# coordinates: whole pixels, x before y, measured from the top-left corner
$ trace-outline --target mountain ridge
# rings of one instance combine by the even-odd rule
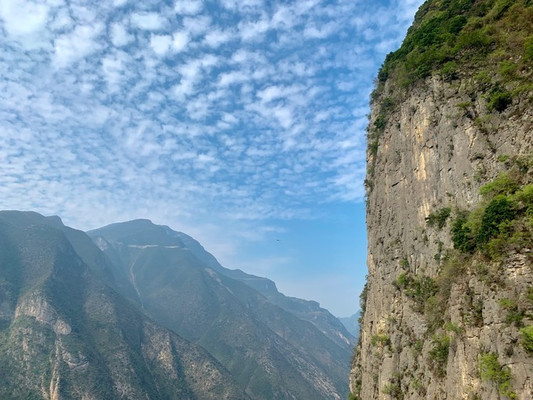
[[[332,316],[328,311],[320,307],[318,302],[311,300],[305,300],[285,295],[279,292],[274,281],[267,278],[249,274],[239,269],[230,269],[223,267],[213,255],[205,250],[205,248],[196,240],[190,236],[182,232],[174,231],[166,225],[157,225],[148,219],[138,219],[134,220],[111,224],[104,227],[88,231],[88,235],[98,237],[109,228],[115,227],[121,224],[139,223],[146,227],[160,226],[169,236],[179,239],[188,250],[208,266],[228,277],[242,282],[253,289],[258,291],[266,297],[272,302],[290,312],[296,314],[302,319],[306,320],[314,324],[320,329],[327,331],[326,327],[327,323],[333,323],[339,330],[339,324],[336,322],[337,318]],[[346,337],[346,341],[353,341],[353,338]],[[175,242],[167,242],[175,245]],[[332,337],[338,337],[335,333]],[[325,323],[320,322],[325,319]]]
[[[250,395],[257,398],[288,398],[292,397],[342,398],[345,392],[343,388],[343,363],[348,363],[354,339],[337,320],[314,302],[303,302],[312,309],[309,313],[300,312],[301,318],[277,305],[247,283],[258,282],[275,298],[285,300],[287,308],[295,308],[294,301],[280,294],[272,281],[225,268],[196,241],[189,236],[166,227],[136,220],[108,226],[88,232],[96,243],[104,243],[103,250],[112,258],[120,257],[122,268],[135,272],[129,275],[131,284],[135,275],[141,283],[136,289],[143,307],[148,313],[168,327],[208,349],[247,387]],[[265,386],[278,389],[265,396],[261,392]],[[182,309],[176,310],[173,304],[188,304]],[[286,377],[277,373],[286,370]],[[179,281],[170,277],[179,276]],[[162,281],[159,276],[168,277]],[[335,377],[333,381],[328,376]]]
[[[174,333],[162,328],[139,312],[110,286],[106,285],[77,254],[58,224],[36,213],[0,212],[0,374],[3,384],[0,389],[0,398],[45,398],[56,399],[79,398],[95,399],[104,398],[152,399],[247,398],[227,371],[204,350],[184,340]]]

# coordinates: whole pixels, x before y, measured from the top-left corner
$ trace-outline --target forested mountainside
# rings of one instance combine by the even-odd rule
[[[422,5],[400,49],[388,55],[378,75],[368,130],[367,171],[368,279],[361,300],[363,313],[360,336],[352,366],[350,385],[352,399],[533,399],[533,65],[533,2],[526,0],[429,0]]]
[[[223,267],[191,237],[143,219],[114,225],[90,232],[98,246],[86,233],[65,226],[58,217],[45,217],[34,212],[0,211],[0,381],[0,399],[69,399],[296,399],[303,398],[340,399],[346,397],[350,356],[355,341],[338,320],[314,302],[287,297],[279,293],[273,281]]]
[[[227,370],[203,349],[182,338],[148,318],[113,289],[114,284],[104,277],[112,277],[105,257],[84,233],[63,226],[58,218],[46,218],[36,213],[0,211],[0,382],[0,398],[7,399],[242,399],[248,398]]]
[[[255,399],[343,399],[349,390],[347,377],[354,339],[337,319],[313,302],[287,297],[279,293],[272,281],[235,270],[226,269],[194,239],[180,232],[176,232],[165,226],[155,225],[146,219],[110,225],[88,233],[111,261],[114,278],[122,293],[158,322],[187,339],[204,347],[223,365],[228,369],[250,396]]]

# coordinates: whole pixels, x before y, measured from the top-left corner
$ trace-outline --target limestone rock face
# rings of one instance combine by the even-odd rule
[[[462,212],[478,213],[481,221],[488,199],[480,193],[480,188],[502,176],[518,176],[522,185],[532,183],[533,121],[531,90],[514,91],[512,100],[498,111],[489,105],[491,92],[480,88],[478,70],[459,69],[455,76],[447,79],[437,72],[417,81],[406,88],[400,86],[396,75],[380,84],[373,103],[369,126],[368,171],[367,178],[368,277],[362,300],[364,308],[359,342],[353,362],[350,382],[351,396],[356,399],[519,399],[533,399],[533,355],[524,343],[527,329],[533,322],[533,244],[531,240],[531,221],[522,225],[523,241],[497,244],[500,253],[491,252],[493,241],[468,251],[458,250],[452,231]],[[524,69],[520,79],[530,79],[531,70]],[[492,84],[504,81],[500,75],[491,77]],[[517,85],[505,80],[509,90]]]
[[[39,293],[35,293],[31,296],[28,296],[23,303],[18,306],[15,312],[15,319],[23,315],[34,317],[38,321],[51,327],[54,332],[59,335],[67,335],[71,333],[71,329],[70,325],[60,318],[55,311],[45,299]]]

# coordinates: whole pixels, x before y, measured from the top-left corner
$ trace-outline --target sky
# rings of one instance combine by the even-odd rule
[[[227,268],[236,268],[273,279],[284,294],[316,301],[339,317],[356,313],[366,273],[366,241],[364,189],[367,114],[374,78],[386,54],[399,46],[422,0],[182,0],[168,1],[0,0],[0,209],[32,210],[48,215],[60,215],[66,225],[85,230],[136,218],[147,218],[193,236]]]

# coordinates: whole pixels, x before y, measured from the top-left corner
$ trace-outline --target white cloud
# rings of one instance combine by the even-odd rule
[[[270,102],[276,100],[280,98],[284,98],[288,96],[293,96],[298,93],[302,91],[305,87],[300,85],[291,85],[289,86],[269,86],[262,90],[258,91],[257,95],[261,100],[263,102]]]
[[[224,31],[217,29],[207,33],[204,40],[207,45],[211,47],[216,48],[225,43],[231,40],[234,36],[233,34],[227,31]]]
[[[119,47],[124,46],[130,43],[134,39],[133,35],[129,34],[126,28],[123,24],[119,23],[112,23],[110,30],[110,34],[111,40],[114,46]]]
[[[196,81],[198,78],[200,74],[201,70],[201,63],[197,60],[192,60],[179,67],[178,70],[182,76],[183,77],[187,79],[192,81]]]
[[[103,29],[103,24],[96,24],[91,26],[78,26],[71,32],[57,37],[54,43],[54,65],[58,67],[67,67],[71,64],[76,62],[93,53],[98,50],[101,46],[97,39]]]
[[[131,15],[131,24],[136,27],[142,30],[152,31],[156,31],[161,30],[167,25],[167,21],[164,17],[159,14],[152,12],[147,12],[143,13],[135,13]]]
[[[274,116],[275,116],[279,123],[283,128],[287,129],[291,127],[293,123],[293,113],[291,109],[286,107],[276,107],[273,111]]]
[[[73,21],[69,14],[68,9],[64,8],[57,9],[57,11],[53,19],[49,24],[49,28],[60,33],[65,31],[72,30],[74,22]]]
[[[188,96],[193,93],[194,87],[194,82],[191,80],[185,79],[183,78],[180,82],[179,84],[173,86],[172,91],[174,97],[178,100],[182,101]]]
[[[232,72],[227,72],[220,75],[219,78],[218,82],[219,86],[223,87],[232,86],[230,85],[241,83],[247,80],[247,77],[242,72],[238,71],[230,71]]]
[[[221,0],[221,4],[226,8],[232,10],[236,10],[239,3],[237,0]]]
[[[210,29],[211,23],[211,17],[204,15],[200,16],[194,17],[187,17],[183,18],[183,22],[184,30],[188,32],[190,36],[197,36],[202,35]]]
[[[168,35],[156,35],[152,34],[150,41],[150,45],[153,50],[157,55],[162,56],[166,54],[169,50],[172,44],[172,37]]]
[[[295,25],[296,21],[296,17],[294,13],[290,7],[283,5],[279,6],[272,17],[272,23],[277,27],[282,27],[285,29],[289,29]]]
[[[313,23],[306,27],[303,34],[308,38],[323,39],[335,32],[338,28],[337,23],[332,21],[322,25],[323,26]]]
[[[203,7],[203,0],[177,0],[174,6],[174,11],[178,14],[196,15],[202,11]]]
[[[223,113],[222,118],[222,120],[231,125],[237,124],[239,120],[233,115],[229,113]]]
[[[49,10],[45,4],[29,1],[21,0],[19,1],[0,1],[0,18],[3,20],[4,26],[8,34],[17,36],[18,35],[26,35],[35,33],[43,29],[46,23]]]
[[[249,41],[261,39],[264,34],[271,28],[270,21],[264,16],[257,21],[247,22],[239,24],[239,31],[242,41]]]
[[[172,36],[172,47],[175,52],[179,52],[184,51],[187,46],[189,43],[189,37],[186,32],[184,32],[176,31]]]
[[[212,54],[205,54],[204,56],[198,59],[198,61],[203,68],[208,69],[209,69],[217,65],[219,61],[219,57],[216,56]]]
[[[91,115],[88,119],[91,123],[93,125],[101,128],[104,124],[108,122],[110,118],[114,115],[113,111],[107,107],[100,105],[90,110]]]
[[[122,84],[128,75],[126,70],[129,56],[125,53],[121,52],[117,52],[106,55],[102,60],[102,68],[103,76],[108,85],[110,91],[113,92],[120,90]]]
[[[263,8],[263,0],[221,0],[222,5],[226,8],[232,10],[237,10],[244,11],[248,9],[259,9]]]

